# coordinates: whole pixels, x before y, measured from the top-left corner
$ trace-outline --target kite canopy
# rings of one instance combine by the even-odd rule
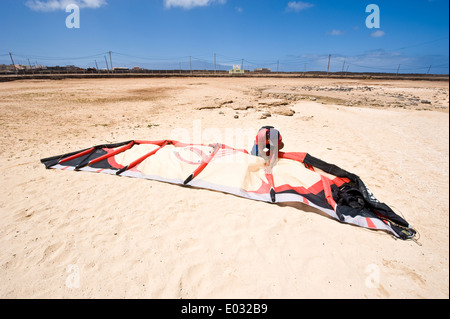
[[[299,202],[316,208],[343,223],[348,223],[371,229],[383,230],[391,233],[396,237],[406,240],[414,238],[416,232],[403,218],[399,216],[387,205],[378,201],[357,175],[348,172],[334,165],[329,164],[306,153],[288,153],[280,152],[278,160],[271,170],[266,170],[264,159],[250,154],[245,150],[240,150],[221,144],[202,145],[182,143],[170,140],[152,141],[138,141],[132,140],[123,143],[100,145],[82,150],[41,160],[47,169],[84,171],[147,179],[219,191],[254,200],[276,203],[286,203]]]

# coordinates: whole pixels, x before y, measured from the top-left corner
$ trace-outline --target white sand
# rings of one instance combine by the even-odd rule
[[[448,82],[409,82],[279,79],[200,79],[154,79],[31,81],[0,83],[0,188],[0,298],[449,298],[449,145]],[[235,147],[250,148],[251,140],[261,125],[275,125],[282,133],[287,151],[304,151],[359,175],[378,198],[403,215],[420,233],[419,242],[395,240],[390,234],[339,223],[308,209],[298,209],[256,202],[217,192],[187,188],[158,182],[96,174],[45,170],[39,159],[100,144],[137,139],[156,140],[176,137],[183,141],[221,142]],[[269,111],[273,115],[264,120],[260,115]],[[352,91],[339,91],[338,87],[353,87]],[[293,116],[283,116],[291,110],[296,111]]]

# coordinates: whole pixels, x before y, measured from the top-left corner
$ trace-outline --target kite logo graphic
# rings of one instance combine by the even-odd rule
[[[188,146],[186,147],[180,147],[172,152],[175,157],[179,160],[185,163],[192,165],[199,165],[203,162],[208,162],[213,150],[210,145],[207,150],[203,147],[197,146]],[[229,162],[233,160],[234,151],[223,149],[217,152],[214,156],[214,160],[221,158],[226,158]]]
[[[69,29],[75,28],[78,29],[80,28],[80,8],[75,4],[68,4],[66,8],[66,12],[71,14],[67,16],[66,21],[66,27]]]
[[[177,150],[176,148],[173,152],[173,153],[177,159],[186,163],[193,165],[200,165],[202,161],[203,161],[207,160],[210,154],[204,154],[204,152],[198,148],[194,147],[187,147]]]
[[[378,5],[374,4],[371,4],[366,7],[366,13],[370,13],[370,14],[366,19],[366,27],[370,29],[374,28],[379,29],[380,27],[380,10]]]

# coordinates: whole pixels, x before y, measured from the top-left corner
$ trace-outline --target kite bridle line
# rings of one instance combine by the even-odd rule
[[[408,239],[413,241],[420,246],[422,246],[423,245],[419,242],[420,236],[420,234],[415,227],[414,227],[409,224],[408,223],[408,227],[396,224],[395,222],[390,221],[391,223],[400,228],[411,233],[410,229],[411,230],[413,230],[413,235],[409,236],[409,238]],[[405,219],[404,215],[400,209],[391,205],[391,207],[401,215],[403,219]]]
[[[409,224],[408,227],[401,225],[398,224],[386,217],[380,214],[377,214],[378,217],[385,222],[393,225],[403,230],[401,231],[406,235],[408,240],[411,240],[415,242],[420,246],[422,246],[418,241],[420,237],[420,235],[417,230],[412,227]],[[418,236],[419,234],[419,238],[415,238],[417,234]]]

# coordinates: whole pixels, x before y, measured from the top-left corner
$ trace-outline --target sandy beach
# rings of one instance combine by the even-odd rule
[[[0,298],[328,298],[449,298],[449,83],[442,81],[401,81],[281,78],[169,78],[131,79],[101,79],[31,80],[0,83],[0,188]],[[39,159],[103,144],[137,139],[146,140],[176,139],[184,142],[219,143],[250,150],[256,132],[263,125],[274,125],[282,133],[286,151],[308,153],[358,175],[381,201],[389,205],[419,232],[418,241],[400,241],[386,233],[343,224],[310,210],[257,202],[222,193],[144,180],[89,173],[46,170]]]

